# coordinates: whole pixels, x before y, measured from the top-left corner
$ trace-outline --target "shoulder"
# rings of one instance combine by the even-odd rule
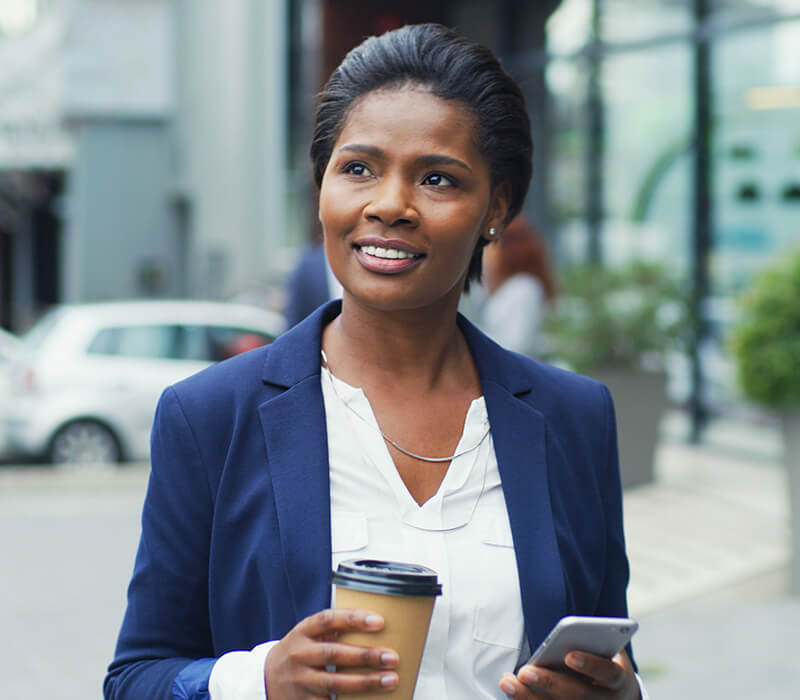
[[[221,401],[225,402],[236,397],[240,397],[261,389],[264,364],[271,350],[271,345],[252,350],[214,364],[173,385],[172,388],[182,401],[201,401],[208,407],[215,406]]]
[[[210,366],[171,387],[185,408],[221,417],[233,411],[237,412],[240,406],[259,405],[299,382],[310,375],[319,372],[319,354],[321,330],[327,314],[336,313],[336,304],[328,304],[280,336],[271,344],[233,357]]]
[[[604,386],[598,381],[540,361],[504,348],[462,317],[459,324],[467,339],[476,362],[482,381],[490,381],[502,386],[515,395],[528,397],[528,401],[544,410],[549,404],[602,400]]]
[[[543,407],[559,404],[566,404],[571,406],[584,404],[601,405],[605,404],[608,391],[604,384],[595,379],[521,355],[514,354],[521,369],[530,379],[532,388],[531,393],[534,400]]]
[[[544,418],[554,433],[559,433],[604,436],[615,420],[611,396],[606,386],[597,380],[501,348],[502,362],[506,364],[506,373],[516,377],[516,383],[522,390],[515,392],[518,398],[539,412]]]

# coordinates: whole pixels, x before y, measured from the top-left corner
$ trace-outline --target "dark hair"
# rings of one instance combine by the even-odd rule
[[[374,90],[400,87],[406,84],[419,84],[438,97],[463,103],[477,118],[479,148],[489,163],[492,187],[507,181],[510,188],[510,202],[506,221],[510,221],[521,209],[531,178],[533,147],[528,116],[523,95],[514,80],[505,72],[492,52],[486,47],[468,40],[442,25],[431,23],[405,26],[376,37],[370,37],[349,52],[334,72],[320,95],[310,151],[316,184],[320,186],[335,143],[347,117],[359,99]],[[472,257],[465,285],[467,291],[471,280],[480,281],[482,250],[487,241],[481,236]]]

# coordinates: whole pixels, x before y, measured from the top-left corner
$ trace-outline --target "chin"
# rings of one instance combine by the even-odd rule
[[[376,288],[383,285],[376,285],[366,288],[354,289],[348,293],[358,305],[378,311],[389,312],[413,312],[427,310],[433,313],[440,312],[452,306],[457,307],[460,292],[456,295],[453,290],[436,294],[423,294],[419,289],[401,291]],[[455,304],[450,301],[455,296]]]

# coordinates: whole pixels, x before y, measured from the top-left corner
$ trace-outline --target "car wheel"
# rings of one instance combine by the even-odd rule
[[[113,463],[120,460],[120,449],[115,436],[109,429],[96,421],[80,420],[71,423],[60,429],[53,438],[49,452],[49,460],[55,464],[73,463],[86,464]]]

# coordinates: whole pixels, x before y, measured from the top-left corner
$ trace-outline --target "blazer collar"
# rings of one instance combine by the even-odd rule
[[[321,338],[323,327],[341,312],[341,300],[334,300],[320,307],[301,322],[277,338],[270,346],[265,360],[262,378],[265,383],[288,388],[315,374],[320,375]]]
[[[459,314],[458,319],[458,325],[464,335],[472,353],[482,385],[491,382],[500,386],[513,395],[518,396],[530,392],[532,387],[530,373],[523,365],[523,359],[498,345],[466,319],[463,315]]]
[[[297,325],[278,338],[271,345],[264,365],[263,380],[267,383],[286,388],[294,385],[308,377],[320,373],[321,336],[323,328],[341,312],[341,300],[334,300],[322,306]],[[457,322],[466,339],[475,360],[482,382],[490,381],[501,386],[514,395],[518,396],[532,390],[528,372],[524,371],[519,357],[500,347],[469,322],[463,315],[459,314]]]

